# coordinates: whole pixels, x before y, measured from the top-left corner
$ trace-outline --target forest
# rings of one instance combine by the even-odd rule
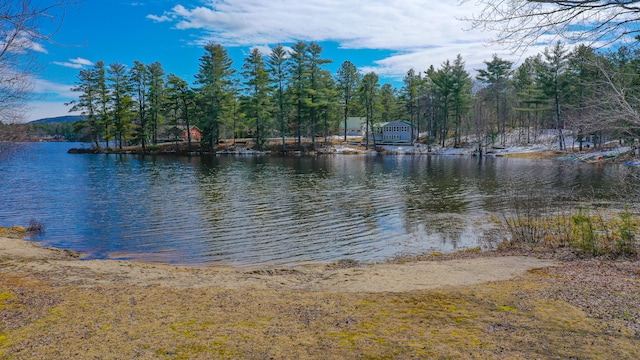
[[[266,56],[255,47],[240,65],[234,64],[225,47],[214,43],[205,44],[195,79],[184,79],[165,71],[160,63],[143,64],[137,61],[130,67],[120,63],[106,64],[100,60],[91,67],[79,71],[73,90],[79,97],[70,103],[70,111],[80,112],[88,120],[75,123],[74,130],[97,147],[138,145],[145,149],[175,135],[176,130],[197,126],[202,132],[202,146],[212,150],[222,140],[251,137],[254,149],[261,150],[280,145],[286,151],[286,139],[292,140],[299,150],[303,147],[313,149],[330,135],[346,136],[346,118],[351,117],[366,117],[369,130],[375,124],[398,120],[410,122],[418,131],[415,141],[435,146],[472,147],[503,146],[515,142],[523,144],[534,142],[542,129],[555,129],[559,150],[571,145],[564,142],[565,133],[581,144],[588,139],[596,144],[603,139],[635,139],[638,135],[640,95],[640,59],[638,51],[623,46],[613,51],[598,51],[583,45],[571,47],[560,42],[548,46],[543,52],[525,59],[518,65],[495,55],[471,75],[462,56],[420,69],[409,69],[402,79],[401,89],[381,81],[375,72],[362,74],[351,61],[344,61],[333,74],[325,68],[333,61],[322,56],[322,46],[314,42],[297,41],[290,49],[278,44]],[[189,146],[196,141],[188,138]]]

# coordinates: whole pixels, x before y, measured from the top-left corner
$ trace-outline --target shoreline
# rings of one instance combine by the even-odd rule
[[[83,260],[78,252],[53,248],[43,248],[37,243],[28,240],[0,237],[0,271],[24,274],[35,274],[39,277],[46,278],[59,285],[82,285],[124,282],[141,286],[157,285],[178,288],[192,288],[215,287],[230,289],[267,289],[309,291],[350,292],[404,292],[481,284],[485,282],[507,280],[523,274],[530,270],[560,265],[557,261],[522,255],[504,256],[482,256],[466,258],[445,257],[441,259],[419,260],[367,264],[347,261],[287,268],[269,266],[255,270],[249,270],[227,266],[212,266],[200,267],[118,260]]]
[[[488,147],[480,155],[475,147],[443,147],[433,144],[429,145],[422,143],[386,143],[372,144],[368,150],[364,145],[352,142],[332,141],[325,143],[319,140],[314,148],[310,142],[303,142],[301,148],[296,147],[294,143],[288,141],[286,149],[282,149],[279,145],[272,145],[262,150],[255,150],[247,145],[247,139],[242,139],[238,145],[228,143],[219,145],[215,150],[202,147],[200,143],[194,143],[190,146],[185,142],[151,145],[144,150],[138,145],[120,148],[102,147],[96,148],[94,144],[88,143],[91,147],[70,148],[67,153],[74,154],[108,154],[187,156],[253,156],[292,157],[326,155],[445,155],[522,158],[533,159],[564,159],[568,156],[575,156],[578,160],[594,158],[592,162],[615,160],[621,154],[625,159],[633,157],[633,148],[623,146],[618,143],[603,145],[599,148],[587,148],[579,151],[575,149],[575,142],[569,150],[559,150],[552,144],[541,142],[523,145],[497,146]]]

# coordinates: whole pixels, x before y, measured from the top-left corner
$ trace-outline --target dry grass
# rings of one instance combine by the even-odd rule
[[[628,257],[638,259],[640,254],[640,243],[637,238],[640,233],[640,218],[629,209],[621,210],[594,210],[580,207],[566,211],[558,211],[554,214],[547,214],[535,213],[529,210],[517,211],[512,215],[504,217],[504,221],[496,218],[496,223],[504,228],[510,240],[501,243],[499,247],[505,249],[526,246],[554,249],[565,247],[569,247],[587,257]]]
[[[20,239],[25,237],[27,233],[27,228],[21,226],[17,226],[7,227],[0,226],[0,237],[4,237]]]
[[[545,151],[527,152],[517,153],[513,153],[501,155],[504,157],[513,158],[540,159],[549,159],[558,157],[563,155],[563,153],[551,150]]]
[[[228,358],[232,359],[401,358],[461,358],[521,359],[530,358],[634,359],[640,358],[638,323],[640,304],[640,276],[637,263],[609,262],[603,263],[592,260],[578,260],[560,267],[533,271],[521,278],[469,287],[402,293],[340,293],[261,290],[226,290],[215,288],[181,290],[158,286],[95,285],[54,287],[49,279],[23,275],[2,274],[0,278],[0,358],[13,359],[87,359],[91,358],[110,359],[193,359]]]

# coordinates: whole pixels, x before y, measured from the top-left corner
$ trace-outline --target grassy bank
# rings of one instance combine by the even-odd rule
[[[318,292],[227,290],[213,288],[180,290],[158,286],[139,287],[113,284],[54,287],[41,278],[3,273],[0,279],[0,357],[5,359],[60,358],[135,358],[146,359],[241,358],[245,359],[364,358],[539,358],[634,359],[640,357],[639,342],[640,276],[632,263],[602,263],[580,260],[561,267],[536,270],[521,278],[469,287],[404,293],[358,294]]]

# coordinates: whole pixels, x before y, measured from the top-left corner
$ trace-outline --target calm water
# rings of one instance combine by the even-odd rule
[[[68,155],[65,150],[81,144],[43,143],[30,145],[25,153],[0,163],[0,225],[28,224],[32,218],[45,224],[45,233],[36,239],[48,245],[85,252],[89,258],[137,259],[182,264],[221,264],[237,266],[288,265],[349,259],[365,261],[381,261],[400,255],[438,251],[447,252],[469,247],[490,247],[493,227],[489,217],[511,211],[513,206],[526,205],[533,193],[569,207],[588,197],[603,203],[616,203],[615,193],[630,181],[620,166],[597,166],[564,161],[434,156],[337,156],[292,158],[242,157],[185,158],[118,155]]]

